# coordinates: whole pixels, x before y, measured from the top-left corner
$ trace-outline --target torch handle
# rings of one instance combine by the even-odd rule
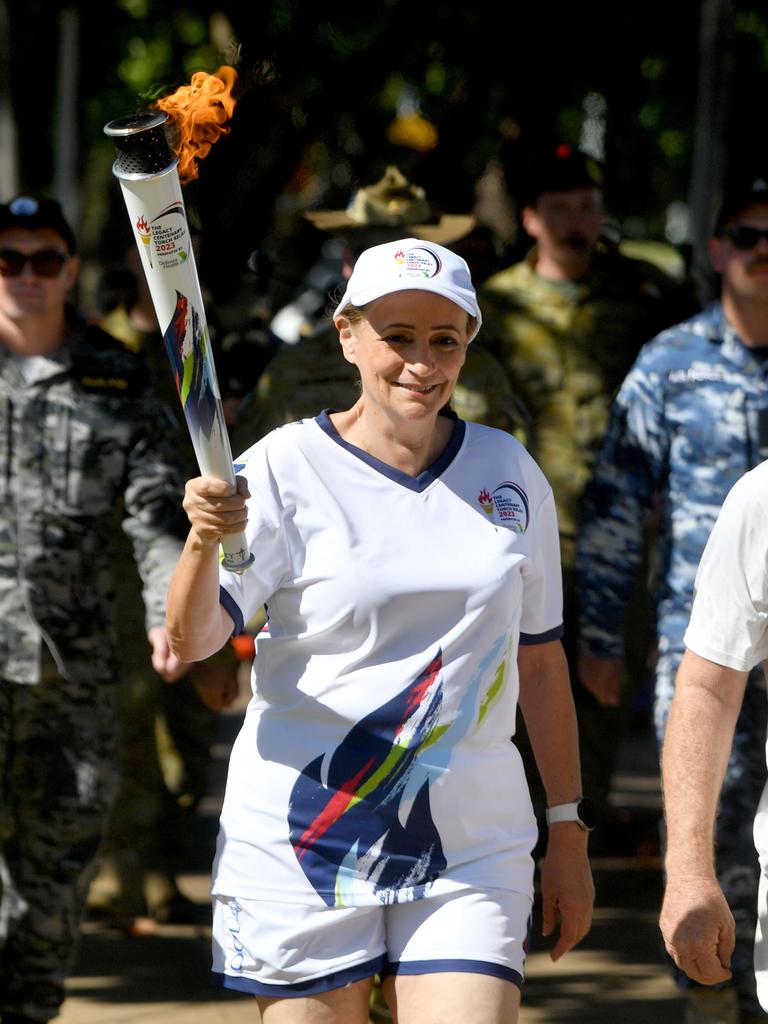
[[[214,477],[236,486],[235,475],[231,451],[227,440],[226,450],[220,452],[210,446],[204,446],[196,453],[198,462],[202,475]],[[237,534],[227,535],[221,538],[221,563],[224,568],[239,574],[245,571],[254,561],[254,556],[249,552],[245,536],[242,532]],[[187,418],[187,423],[194,443],[193,427]],[[221,422],[224,423],[223,410],[221,410]]]
[[[235,479],[232,456],[219,390],[207,323],[178,173],[175,161],[159,173],[123,176],[117,172],[150,292],[201,474],[217,477],[235,486]],[[221,563],[225,569],[241,574],[254,561],[242,533],[223,537]]]

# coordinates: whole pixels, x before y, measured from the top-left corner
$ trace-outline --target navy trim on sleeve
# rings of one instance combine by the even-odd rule
[[[520,633],[519,641],[520,645],[536,645],[560,639],[563,635],[564,629],[563,623],[559,626],[540,634],[534,634]]]
[[[227,591],[221,586],[219,595],[220,603],[232,618],[234,623],[234,628],[232,636],[240,635],[244,630],[244,621],[242,613],[238,605]]]

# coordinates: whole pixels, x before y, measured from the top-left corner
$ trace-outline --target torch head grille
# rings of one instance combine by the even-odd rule
[[[104,127],[105,134],[112,138],[117,150],[117,157],[113,165],[113,171],[117,177],[126,177],[158,174],[169,168],[176,159],[169,145],[166,129],[167,113],[159,111],[146,111],[129,115],[110,122]]]

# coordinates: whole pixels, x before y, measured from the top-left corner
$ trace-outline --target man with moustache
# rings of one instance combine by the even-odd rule
[[[617,709],[598,706],[586,680],[578,678],[576,652],[576,594],[574,584],[574,547],[582,496],[607,424],[610,404],[642,344],[659,331],[695,309],[685,289],[655,265],[623,255],[604,235],[604,166],[592,157],[563,144],[534,158],[520,196],[522,226],[535,243],[524,260],[490,277],[479,292],[485,320],[482,339],[507,370],[514,390],[532,417],[528,443],[552,486],[557,508],[564,575],[565,633],[563,641],[568,657],[578,710],[584,790],[592,799],[598,827],[590,842],[594,851],[625,839],[626,828],[612,830],[608,794],[623,718]],[[645,666],[642,652],[634,672],[639,677]],[[515,168],[507,169],[511,184]]]
[[[737,480],[768,457],[768,177],[749,176],[727,183],[709,250],[711,262],[721,278],[721,297],[699,314],[661,333],[644,347],[617,395],[604,445],[585,497],[577,555],[582,645],[581,672],[603,705],[619,702],[622,661],[621,621],[631,595],[644,543],[649,509],[656,507],[655,595],[658,654],[655,670],[655,725],[660,746],[663,740],[692,603],[697,566],[724,499]],[[752,841],[752,824],[766,775],[764,753],[767,714],[764,676],[759,669],[750,673],[720,798],[716,835],[718,881],[736,919],[736,945],[731,964],[734,979],[722,990],[697,986],[681,977],[689,999],[687,1020],[734,1024],[765,1019],[756,998],[752,958],[759,870]]]

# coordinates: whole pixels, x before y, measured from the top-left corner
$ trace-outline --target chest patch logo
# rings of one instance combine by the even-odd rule
[[[490,493],[485,487],[480,492],[477,499],[483,510],[490,518],[495,518],[500,524],[521,534],[526,532],[529,521],[529,503],[527,495],[521,486],[513,482],[507,481],[500,484]]]

